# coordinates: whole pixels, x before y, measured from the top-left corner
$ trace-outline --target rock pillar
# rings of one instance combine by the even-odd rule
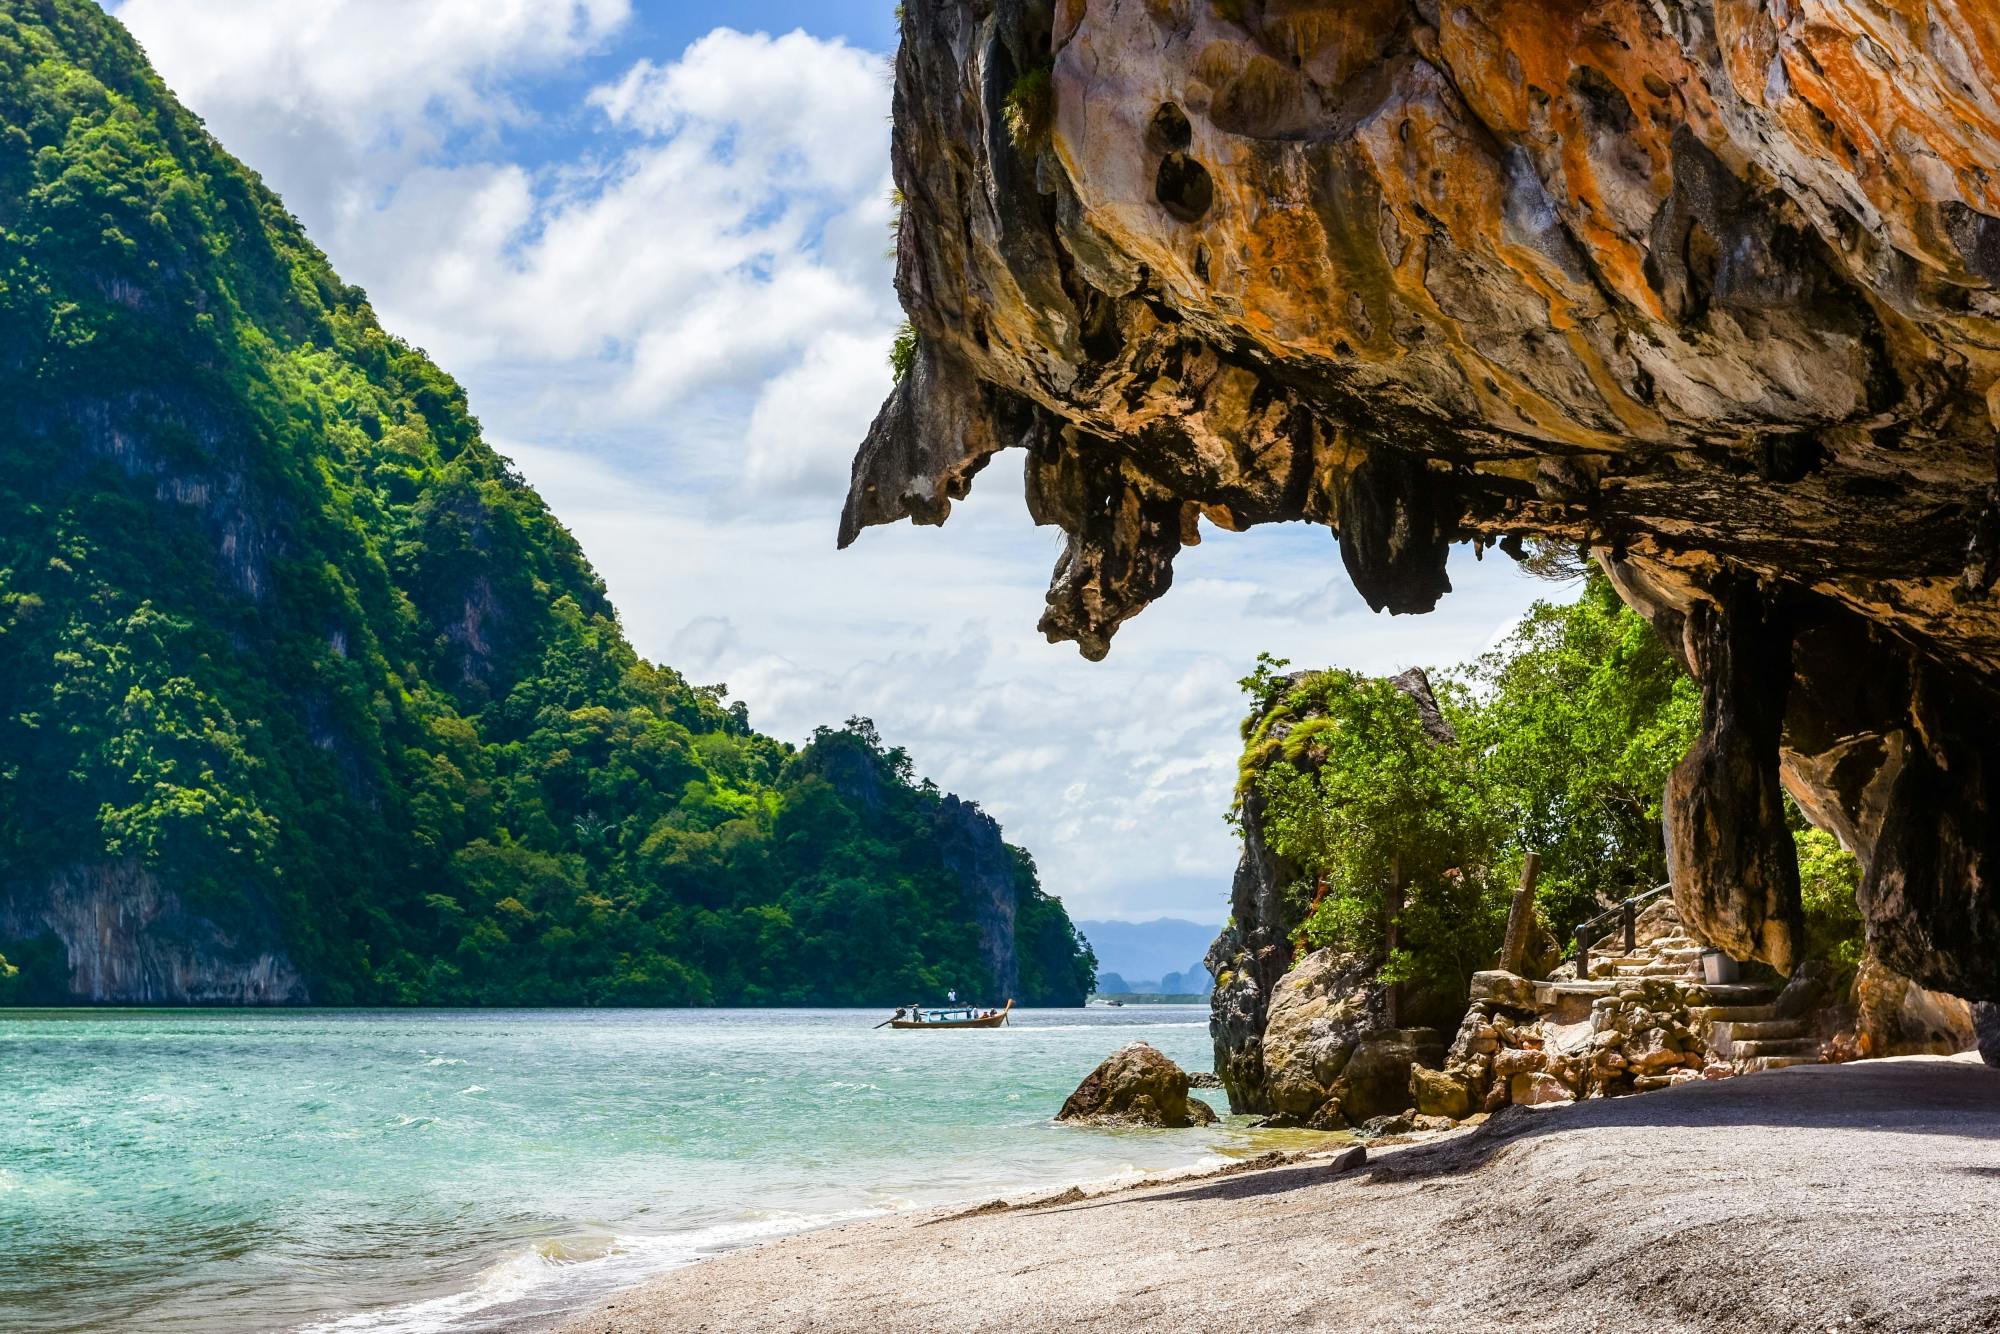
[[[1714,587],[1713,600],[1695,603],[1685,623],[1687,657],[1703,691],[1702,729],[1691,750],[1670,776],[1666,792],[1665,833],[1676,906],[1698,934],[1739,960],[1760,959],[1787,973],[1800,955],[1803,931],[1795,846],[1787,824],[1779,777],[1779,749],[1786,697],[1792,675],[1790,631],[1783,612],[1750,579],[1726,574]]]

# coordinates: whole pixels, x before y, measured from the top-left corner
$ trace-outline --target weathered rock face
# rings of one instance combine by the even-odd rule
[[[68,966],[68,1000],[100,1004],[303,1004],[309,1001],[307,985],[285,952],[266,943],[273,933],[241,922],[226,926],[190,910],[141,866],[129,861],[75,866],[35,888],[18,887],[0,899],[0,938],[24,942],[51,935],[61,942]]]
[[[1179,1128],[1212,1123],[1216,1114],[1204,1103],[1188,1096],[1189,1076],[1150,1044],[1134,1041],[1106,1058],[1071,1094],[1057,1114],[1057,1120]]]
[[[1436,1030],[1388,1026],[1386,988],[1374,980],[1377,962],[1324,949],[1305,955],[1273,988],[1261,1043],[1262,1101],[1276,1122],[1336,1130],[1411,1108],[1415,1100],[1412,1066],[1439,1063],[1445,1050]]]
[[[1337,1112],[1346,1087],[1341,1078],[1365,1035],[1387,1027],[1385,991],[1374,979],[1376,960],[1343,955],[1327,948],[1306,955],[1273,987],[1260,1043],[1266,1110],[1293,1123],[1309,1121],[1331,1102]]]
[[[945,867],[957,875],[978,929],[982,953],[991,971],[999,998],[1014,997],[1019,990],[1020,967],[1016,944],[1017,886],[1018,872],[998,824],[976,806],[948,793],[939,807],[935,832]]]
[[[1422,612],[1445,593],[1448,544],[1560,537],[1596,548],[1632,600],[1688,645],[1713,702],[1673,818],[1693,924],[1775,963],[1794,948],[1796,897],[1769,819],[1772,773],[1865,856],[1871,941],[1898,972],[1969,997],[2000,997],[2000,705],[1991,682],[2000,658],[2000,483],[1994,454],[2000,354],[2000,11],[1985,0],[1578,0],[1532,5],[1500,0],[910,0],[897,65],[894,172],[907,203],[899,237],[899,290],[920,336],[918,354],[860,451],[840,536],[901,517],[939,523],[993,451],[1026,447],[1030,512],[1067,533],[1041,628],[1101,657],[1118,625],[1170,587],[1174,554],[1212,528],[1301,519],[1334,528],[1345,566],[1372,607]],[[1013,142],[1004,109],[1021,74],[1049,71],[1048,133]]]
[[[1972,1005],[1958,998],[1922,988],[1893,973],[1874,960],[1864,958],[1854,982],[1855,1029],[1859,1054],[1871,1057],[1929,1054],[1948,1055],[1972,1049],[1977,1044]]]
[[[1271,850],[1263,835],[1261,796],[1246,794],[1240,812],[1244,846],[1232,886],[1230,920],[1209,951],[1204,964],[1217,981],[1210,998],[1210,1024],[1216,1067],[1234,1111],[1268,1113],[1274,1110],[1268,1095],[1263,1057],[1263,1039],[1272,992],[1292,962],[1291,924],[1282,891],[1297,878],[1297,870]]]

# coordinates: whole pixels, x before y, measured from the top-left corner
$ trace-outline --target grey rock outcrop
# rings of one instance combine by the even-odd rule
[[[992,973],[998,1000],[1013,997],[1018,993],[1020,971],[1015,932],[1018,872],[999,825],[975,805],[948,793],[939,806],[935,824],[937,842],[945,866],[959,878],[962,892],[978,928],[981,953]]]
[[[149,871],[135,862],[121,861],[72,866],[32,888],[17,887],[0,898],[0,939],[21,942],[53,935],[66,957],[68,1000],[97,1004],[289,1005],[309,1002],[306,982],[285,951],[268,943],[274,934],[251,920],[234,920],[227,926],[187,907],[178,895],[163,888]]]
[[[1308,954],[1280,979],[1272,994],[1260,1051],[1272,1118],[1281,1123],[1336,1130],[1413,1107],[1412,1066],[1438,1064],[1445,1050],[1434,1029],[1392,1027],[1388,1025],[1386,988],[1374,980],[1375,962],[1325,949]]]
[[[1973,1019],[1976,1035],[1977,1048],[1986,1064],[2000,1067],[2000,1002],[1983,1002],[1973,1006]]]
[[[1210,1124],[1216,1117],[1211,1107],[1189,1096],[1190,1077],[1170,1059],[1149,1044],[1134,1041],[1108,1057],[1079,1084],[1057,1113],[1057,1120],[1107,1124],[1142,1125],[1175,1128]]]

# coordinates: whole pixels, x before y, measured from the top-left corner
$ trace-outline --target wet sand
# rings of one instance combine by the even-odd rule
[[[570,1334],[681,1330],[736,1331],[1370,1330],[2000,1331],[2000,1073],[1965,1055],[1803,1067],[1563,1108],[1512,1109],[1483,1126],[1422,1143],[1376,1148],[1358,1171],[1333,1171],[1326,1156],[1090,1196],[1070,1192],[1022,1207],[926,1212],[804,1234],[693,1266],[617,1298],[565,1327]]]

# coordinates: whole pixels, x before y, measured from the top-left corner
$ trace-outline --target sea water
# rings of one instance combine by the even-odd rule
[[[1279,1145],[1283,1137],[1229,1116],[1208,1130],[1107,1130],[1055,1124],[1050,1117],[1077,1082],[1118,1045],[1143,1038],[1192,1071],[1211,1066],[1205,1007],[1019,1011],[1003,1030],[910,1032],[871,1028],[883,1015],[864,1011],[0,1011],[0,1330],[425,1331],[537,1327],[672,1266],[799,1229],[903,1209],[1199,1167]]]

